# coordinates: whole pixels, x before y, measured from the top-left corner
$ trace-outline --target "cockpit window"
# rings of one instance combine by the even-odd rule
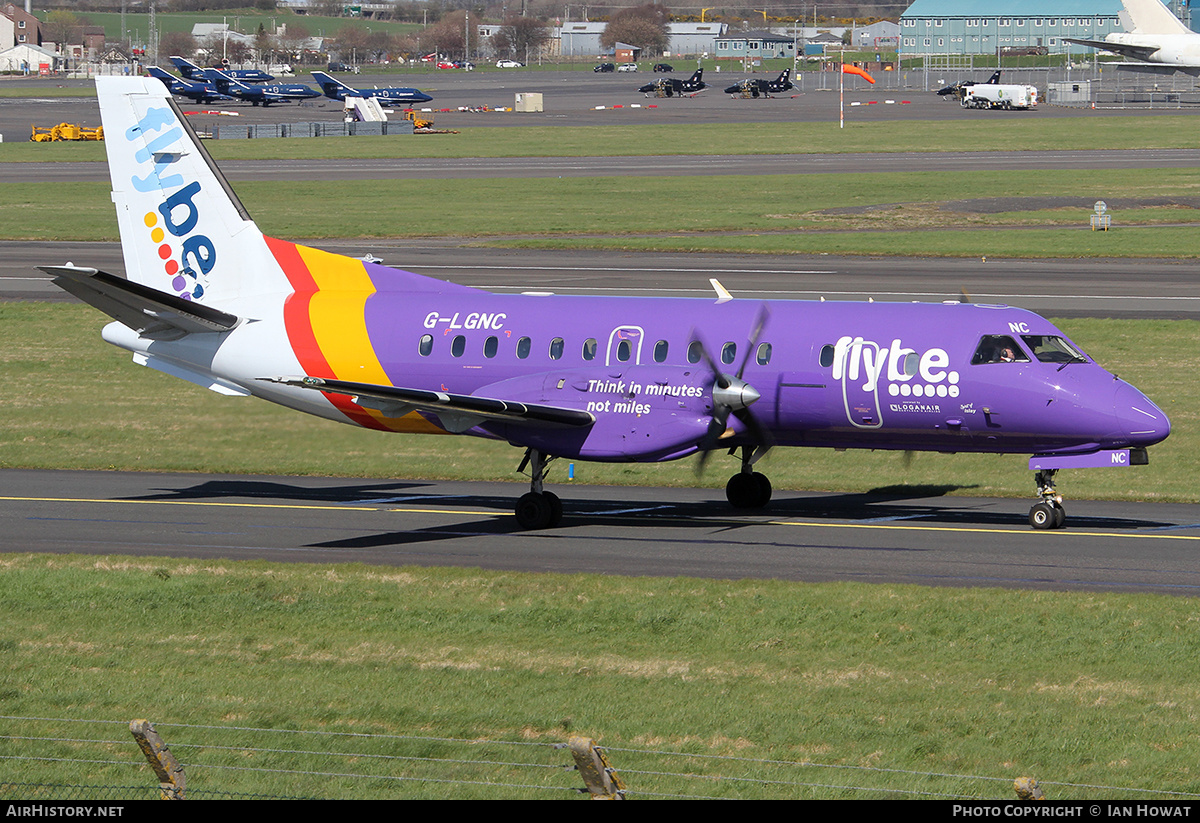
[[[1086,362],[1086,358],[1068,342],[1063,337],[1047,335],[1022,335],[1022,339],[1040,362],[1047,363],[1057,363]]]
[[[1029,358],[1012,337],[1007,335],[987,335],[982,338],[972,358],[971,364],[980,364],[1014,362],[1029,362]]]

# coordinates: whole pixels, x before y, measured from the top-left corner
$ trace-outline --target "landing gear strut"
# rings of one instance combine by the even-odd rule
[[[734,508],[743,509],[764,508],[771,499],[772,489],[770,481],[766,475],[753,471],[753,464],[761,454],[754,448],[747,446],[742,448],[741,471],[730,478],[726,487],[727,499]]]
[[[543,483],[549,463],[556,458],[552,456],[547,458],[543,453],[533,448],[528,448],[517,472],[523,472],[529,465],[531,480],[531,491],[520,497],[514,510],[520,527],[528,530],[550,528],[560,524],[563,513],[563,505],[556,494],[543,490]]]
[[[1062,496],[1056,492],[1054,477],[1058,469],[1038,470],[1035,475],[1035,483],[1038,493],[1042,500],[1031,508],[1029,515],[1029,524],[1036,529],[1058,529],[1064,526],[1066,518],[1065,511],[1062,505]]]

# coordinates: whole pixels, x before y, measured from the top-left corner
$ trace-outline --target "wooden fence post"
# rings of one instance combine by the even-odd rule
[[[186,781],[183,767],[170,751],[168,747],[149,721],[142,719],[131,721],[130,730],[159,780],[161,795],[160,799],[169,800],[184,800]]]
[[[593,800],[624,800],[626,787],[614,770],[609,764],[605,756],[592,739],[572,736],[568,742],[577,767]]]

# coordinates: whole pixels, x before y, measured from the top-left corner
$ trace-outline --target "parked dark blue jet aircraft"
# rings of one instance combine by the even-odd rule
[[[401,87],[359,89],[350,87],[325,72],[313,71],[312,75],[326,97],[340,101],[348,97],[374,98],[384,104],[407,105],[432,101],[432,97],[415,88]]]
[[[735,96],[751,98],[768,97],[772,94],[782,94],[794,88],[794,84],[790,80],[790,69],[785,69],[776,79],[770,80],[753,78],[740,81],[725,89],[725,93]]]
[[[276,78],[272,75],[258,69],[231,69],[227,67],[219,67],[218,70],[238,80],[246,81],[269,82]],[[205,79],[204,74],[206,70],[181,57],[173,56],[169,58],[185,80],[201,81]]]
[[[220,93],[214,84],[201,81],[191,81],[179,78],[156,66],[150,66],[145,69],[150,76],[156,78],[164,83],[172,95],[188,98],[196,102],[204,104],[217,101],[226,101],[234,99],[230,96]]]
[[[673,78],[661,78],[639,88],[638,91],[648,95],[652,94],[658,97],[666,97],[681,96],[698,92],[705,88],[706,84],[702,79],[702,69],[698,69],[690,78],[684,80]]]
[[[204,69],[179,57],[171,57],[172,62],[177,66],[181,63],[191,65],[194,77],[199,71],[199,76],[212,83],[220,93],[242,100],[248,101],[253,105],[265,105],[322,96],[320,92],[304,84],[295,83],[289,84],[278,83],[262,85],[245,83],[223,71],[218,69]]]

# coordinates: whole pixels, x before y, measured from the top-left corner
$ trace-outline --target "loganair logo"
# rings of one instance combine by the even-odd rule
[[[152,243],[176,294],[185,299],[199,299],[205,292],[209,273],[216,263],[216,248],[206,235],[193,232],[200,220],[194,197],[203,191],[198,181],[187,182],[181,174],[172,172],[171,166],[182,155],[176,144],[185,138],[184,132],[171,109],[164,107],[151,107],[140,121],[125,132],[126,141],[143,143],[134,155],[135,162],[148,168],[144,176],[132,175],[130,183],[139,192],[159,192],[166,197],[156,210],[147,211],[142,218],[147,231],[147,241]]]
[[[878,395],[880,383],[886,383],[886,393],[892,397],[959,397],[959,372],[948,369],[949,357],[945,349],[934,347],[921,352],[904,346],[899,338],[895,339],[886,347],[861,337],[841,336],[833,347],[831,367],[834,380],[870,395]]]

